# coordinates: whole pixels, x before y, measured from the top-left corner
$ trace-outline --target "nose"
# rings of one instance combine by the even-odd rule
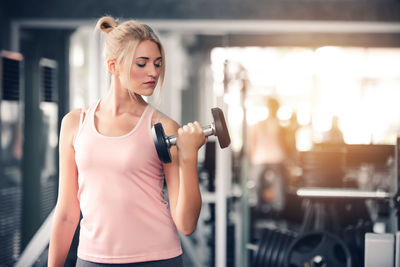
[[[149,64],[148,75],[148,76],[156,78],[158,74],[158,70],[157,69],[153,64]]]

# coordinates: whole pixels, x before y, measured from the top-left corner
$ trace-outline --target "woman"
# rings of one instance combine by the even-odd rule
[[[156,110],[144,101],[143,97],[152,95],[158,82],[162,83],[165,69],[164,51],[161,42],[150,27],[135,21],[127,21],[119,25],[110,17],[102,17],[95,26],[106,33],[104,52],[108,70],[111,75],[111,83],[109,93],[85,110],[76,109],[66,114],[62,121],[60,137],[60,173],[59,192],[51,235],[49,251],[49,266],[62,266],[68,253],[73,236],[82,212],[79,241],[77,266],[108,266],[114,264],[124,266],[182,266],[182,251],[177,231],[188,236],[195,230],[201,206],[201,197],[198,184],[197,167],[197,150],[207,141],[198,122],[190,123],[182,128],[174,121]],[[167,135],[177,134],[177,146],[171,148],[172,163],[163,164],[159,161],[150,132],[151,126],[157,122],[161,122]],[[167,185],[169,204],[164,201],[163,187],[164,177]]]

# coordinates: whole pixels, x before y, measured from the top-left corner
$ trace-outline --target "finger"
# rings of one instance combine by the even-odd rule
[[[194,126],[196,129],[196,131],[201,131],[202,133],[203,129],[199,122],[195,121],[194,123],[193,121]]]

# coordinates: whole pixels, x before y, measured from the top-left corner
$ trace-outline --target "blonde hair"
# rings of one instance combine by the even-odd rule
[[[161,88],[164,79],[165,71],[165,56],[163,47],[158,37],[154,32],[151,27],[147,25],[134,20],[130,20],[119,24],[117,20],[110,16],[104,16],[97,21],[96,28],[106,33],[103,55],[105,60],[114,59],[117,65],[121,66],[124,71],[123,74],[128,82],[128,91],[131,96],[130,88],[131,86],[130,71],[134,63],[133,59],[137,46],[142,42],[148,40],[152,41],[157,44],[160,51],[162,63],[159,79],[159,87]]]

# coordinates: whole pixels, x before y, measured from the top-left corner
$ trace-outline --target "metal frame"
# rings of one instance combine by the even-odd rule
[[[311,33],[392,33],[396,34],[400,33],[400,22],[370,22],[334,21],[301,21],[289,20],[285,21],[281,20],[149,20],[143,19],[142,21],[150,25],[158,30],[163,30],[180,33],[206,34],[221,35],[231,34],[250,33],[262,34],[269,33],[300,33],[304,32]],[[19,38],[21,28],[67,28],[71,29],[86,25],[94,25],[96,21],[87,19],[68,20],[64,19],[55,20],[53,19],[22,19],[11,21],[11,47],[13,51],[19,51]]]
[[[20,267],[33,266],[35,262],[43,251],[48,246],[50,239],[51,228],[54,214],[56,208],[54,208],[45,220],[24,250],[16,264],[15,267]]]

